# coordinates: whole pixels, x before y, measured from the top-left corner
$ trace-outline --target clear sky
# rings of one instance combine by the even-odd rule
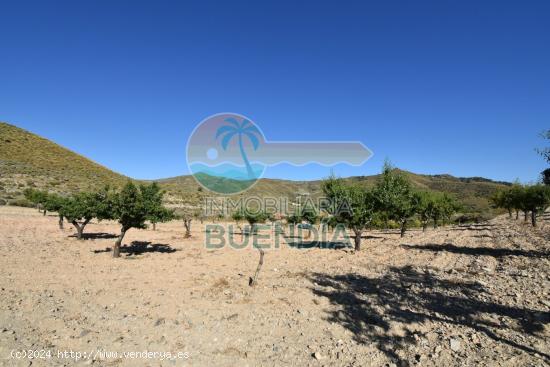
[[[218,1],[36,1],[16,1],[0,3],[0,119],[47,137],[114,170],[136,178],[162,178],[186,173],[185,144],[196,123],[217,112],[234,112],[248,116],[261,127],[268,140],[360,140],[373,150],[375,156],[361,167],[336,166],[335,173],[343,176],[376,174],[387,157],[398,167],[418,173],[448,173],[458,176],[481,176],[502,180],[534,181],[546,165],[533,149],[544,144],[538,133],[550,127],[550,1],[434,1]],[[270,169],[266,176],[296,179],[312,179],[327,176],[328,168],[314,165],[298,168],[286,165]]]

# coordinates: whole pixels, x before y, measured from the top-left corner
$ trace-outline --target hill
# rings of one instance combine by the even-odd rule
[[[119,186],[129,179],[61,146],[39,136],[7,123],[0,123],[0,202],[17,203],[22,197],[23,190],[27,187],[35,187],[61,193],[68,193],[96,188],[109,184],[113,186]],[[403,171],[410,179],[417,189],[432,190],[452,193],[464,204],[468,212],[490,213],[488,197],[498,189],[510,184],[479,177],[459,178],[449,175],[424,175]],[[273,197],[286,197],[291,203],[299,195],[307,195],[313,198],[321,196],[321,180],[309,181],[296,181],[277,179],[262,179],[247,192],[246,196]],[[157,180],[167,192],[167,200],[175,204],[181,196],[197,192],[199,186],[192,176],[180,176]],[[350,177],[346,179],[368,187],[375,184],[379,175]]]
[[[125,182],[128,178],[119,174],[59,145],[30,132],[9,124],[0,122],[0,199],[6,201],[13,201],[21,198],[23,190],[27,187],[35,187],[61,193],[69,193],[94,188],[108,184],[117,186]]]

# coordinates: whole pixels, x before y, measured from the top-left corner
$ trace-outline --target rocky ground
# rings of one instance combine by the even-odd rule
[[[119,232],[116,223],[91,223],[86,230],[92,237],[81,242],[71,236],[73,228],[58,229],[56,216],[42,216],[33,209],[0,207],[0,248],[3,254],[0,269],[0,366],[64,366],[81,365],[108,366],[532,366],[547,366],[550,362],[550,223],[535,229],[518,221],[500,217],[483,224],[409,232],[402,240],[396,232],[372,231],[363,241],[363,250],[357,253],[347,249],[281,247],[267,252],[257,288],[248,287],[248,278],[257,266],[257,249],[205,249],[204,226],[194,225],[193,239],[184,239],[182,223],[159,224],[156,230],[130,230],[124,242],[128,246],[119,260],[111,258],[112,234]],[[12,353],[30,350],[42,358],[11,358]],[[158,353],[147,360],[142,356],[145,351]],[[167,352],[180,358],[168,359]]]

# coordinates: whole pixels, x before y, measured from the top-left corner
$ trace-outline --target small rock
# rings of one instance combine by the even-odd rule
[[[89,334],[90,332],[90,330],[84,329],[84,331],[83,329],[79,335],[79,337],[83,337]]]
[[[450,341],[450,347],[452,351],[457,352],[461,350],[461,344],[460,340],[455,338],[451,338]]]
[[[314,352],[313,355],[314,358],[318,360],[321,360],[325,358],[320,352]]]

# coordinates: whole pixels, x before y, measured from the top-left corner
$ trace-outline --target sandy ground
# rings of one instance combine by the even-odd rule
[[[128,245],[138,240],[137,253],[126,250],[120,259],[113,259],[107,250],[115,240],[107,237],[118,232],[116,223],[90,223],[85,232],[100,234],[82,242],[70,236],[74,231],[71,225],[59,231],[56,216],[43,216],[32,209],[0,207],[0,366],[56,366],[60,365],[129,366],[470,366],[547,366],[550,362],[550,223],[543,229],[535,229],[502,216],[486,224],[408,232],[403,240],[394,232],[372,231],[363,241],[363,250],[357,253],[347,249],[295,248],[284,245],[267,253],[257,288],[249,288],[248,279],[257,266],[258,252],[254,249],[237,250],[229,248],[207,250],[204,245],[204,227],[194,223],[193,239],[184,239],[181,222],[159,224],[156,231],[131,229],[123,242]],[[36,350],[37,359],[11,358],[11,353]],[[146,360],[144,351],[157,353]],[[168,353],[181,358],[167,359]],[[121,353],[141,352],[133,356]],[[144,241],[150,242],[143,252]]]

